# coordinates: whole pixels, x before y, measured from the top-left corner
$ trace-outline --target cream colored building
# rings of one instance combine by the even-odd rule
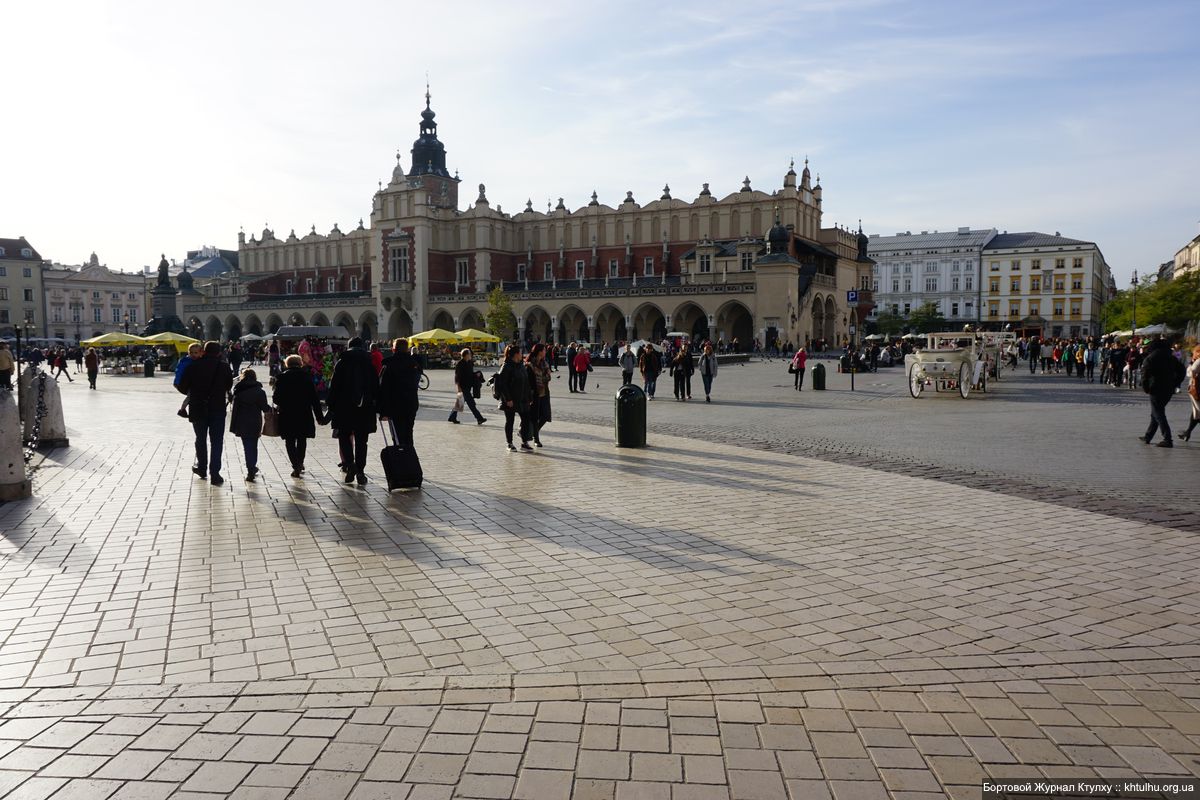
[[[1200,270],[1200,236],[1197,236],[1175,254],[1174,261],[1173,276],[1177,277],[1192,271]]]
[[[0,337],[13,338],[17,326],[32,326],[34,337],[47,337],[42,303],[43,293],[42,273],[43,259],[23,236],[14,239],[0,238]]]
[[[1036,232],[1012,233],[1005,232],[992,237],[983,250],[983,322],[988,328],[1009,327],[1015,331],[1031,335],[1066,337],[1102,334],[1103,310],[1112,280],[1111,271],[1096,243]]]
[[[370,222],[343,233],[336,224],[329,232],[277,237],[271,229],[239,239],[237,274],[194,287],[207,293],[184,298],[180,315],[191,330],[209,337],[268,332],[283,324],[332,324],[381,340],[431,328],[483,327],[489,289],[501,285],[512,300],[516,336],[529,340],[616,340],[657,337],[670,330],[682,330],[699,338],[804,342],[819,338],[838,343],[846,338],[855,317],[846,305],[846,293],[870,277],[864,235],[822,226],[822,189],[805,165],[799,174],[790,166],[778,183],[760,190],[750,180],[720,196],[705,186],[691,199],[676,197],[667,186],[658,198],[640,204],[631,192],[611,206],[594,194],[586,205],[572,209],[562,201],[542,212],[529,203],[515,215],[491,204],[481,183],[473,203],[459,204],[459,177],[450,175],[428,97],[407,173],[398,158],[390,181],[371,197]],[[766,235],[778,219],[776,248],[769,253]],[[776,256],[760,271],[758,261],[768,255]]]
[[[86,263],[78,267],[56,264],[46,266],[43,274],[45,314],[48,336],[76,341],[116,331],[124,332],[128,322],[128,332],[137,333],[144,327],[146,320],[146,280],[142,274],[115,271],[100,263],[94,252]]]

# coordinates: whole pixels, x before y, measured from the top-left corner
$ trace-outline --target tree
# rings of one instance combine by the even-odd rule
[[[876,332],[889,338],[889,339],[901,333],[905,325],[905,321],[903,317],[897,314],[893,314],[889,310],[878,313],[875,323]]]
[[[1136,314],[1138,328],[1160,323],[1177,330],[1183,330],[1189,322],[1200,319],[1200,273],[1190,272],[1168,281],[1157,281],[1154,276],[1147,276],[1139,282],[1136,298]],[[1128,330],[1133,322],[1134,303],[1133,290],[1129,288],[1118,292],[1117,296],[1107,303],[1104,310],[1104,325],[1107,330]]]
[[[909,314],[909,324],[917,334],[945,330],[946,320],[940,311],[936,303],[928,302]]]
[[[504,341],[510,340],[513,332],[513,315],[511,301],[500,286],[495,286],[488,295],[488,309],[485,315],[485,321],[488,332],[499,337]]]

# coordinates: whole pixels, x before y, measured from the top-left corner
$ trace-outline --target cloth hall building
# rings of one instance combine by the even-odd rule
[[[460,179],[446,169],[446,152],[427,96],[407,173],[398,156],[391,180],[373,195],[369,224],[352,229],[278,237],[268,228],[259,235],[239,235],[237,270],[204,280],[182,274],[181,317],[193,332],[212,338],[268,333],[285,324],[334,324],[373,339],[386,339],[436,327],[452,330],[484,327],[488,291],[500,285],[511,299],[517,335],[528,340],[593,342],[656,338],[673,329],[711,339],[841,343],[871,308],[867,290],[855,311],[847,307],[846,290],[869,288],[871,266],[864,234],[822,224],[822,188],[805,165],[799,176],[792,167],[770,191],[753,188],[748,177],[736,191],[717,197],[706,184],[693,200],[675,198],[666,186],[659,198],[642,205],[629,193],[615,207],[602,203],[594,192],[588,205],[569,210],[560,198],[557,208],[506,213],[489,202],[482,183],[473,202],[460,209]]]

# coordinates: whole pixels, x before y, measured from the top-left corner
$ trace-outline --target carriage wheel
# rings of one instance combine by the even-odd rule
[[[958,379],[958,387],[960,395],[963,399],[967,398],[970,391],[971,377],[971,367],[964,362],[960,367]]]
[[[924,386],[924,380],[917,366],[914,365],[909,368],[908,379],[909,388],[911,396],[915,399],[920,396]]]

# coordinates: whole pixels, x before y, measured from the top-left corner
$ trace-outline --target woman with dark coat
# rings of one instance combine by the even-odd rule
[[[346,473],[345,484],[357,481],[360,486],[367,484],[365,472],[368,436],[377,430],[376,405],[379,394],[379,377],[361,338],[355,337],[350,340],[346,349],[341,354],[333,371],[327,399],[330,420],[335,434],[338,438],[343,467]]]
[[[517,449],[513,444],[513,433],[515,417],[520,416],[519,434],[522,442],[521,449],[528,451],[534,450],[528,443],[530,436],[529,432],[530,404],[532,394],[530,384],[529,371],[522,360],[519,345],[508,345],[504,352],[504,360],[502,368],[496,379],[496,389],[500,397],[501,407],[505,415],[505,435],[509,452]]]
[[[278,424],[280,436],[284,441],[288,456],[293,468],[291,477],[300,478],[304,470],[304,464],[308,439],[316,436],[316,423],[326,424],[311,374],[303,365],[300,355],[290,355],[284,363],[285,368],[276,379],[273,400],[278,412]]]
[[[247,369],[241,373],[241,378],[233,388],[233,401],[230,419],[230,432],[242,439],[247,470],[246,481],[254,482],[257,474],[258,446],[263,426],[263,413],[270,410],[266,395],[253,369]]]

